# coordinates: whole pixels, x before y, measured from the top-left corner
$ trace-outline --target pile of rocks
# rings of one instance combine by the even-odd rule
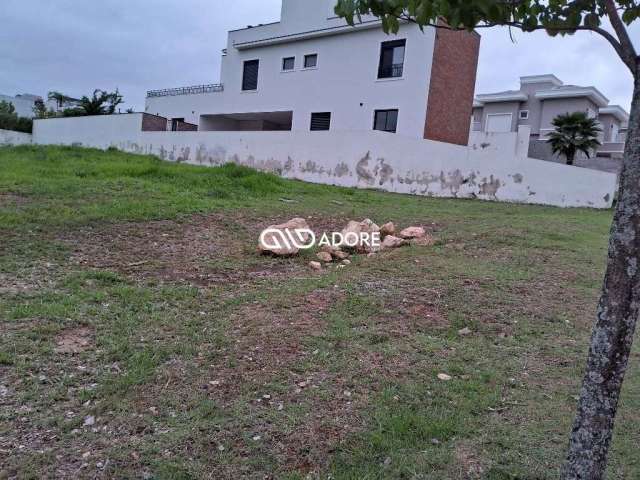
[[[343,241],[339,246],[320,243],[320,251],[316,254],[317,260],[310,262],[309,266],[314,269],[319,270],[325,265],[335,262],[342,267],[350,264],[349,256],[355,254],[366,254],[371,257],[381,251],[397,248],[410,244],[425,246],[430,246],[434,244],[434,238],[421,226],[411,226],[398,231],[392,221],[379,226],[369,218],[362,221],[350,221],[341,231],[339,236]],[[303,218],[295,218],[283,224],[270,226],[268,230],[272,233],[260,242],[259,249],[262,253],[268,253],[279,256],[287,256],[296,255],[300,249],[293,245],[273,247],[270,241],[274,237],[283,237],[277,231],[282,232],[290,237],[293,230],[309,230],[309,226]],[[307,241],[306,237],[300,239]]]

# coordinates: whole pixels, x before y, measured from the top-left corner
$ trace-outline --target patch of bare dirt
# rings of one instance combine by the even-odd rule
[[[459,478],[469,479],[469,480],[482,478],[483,475],[486,470],[486,465],[480,454],[470,445],[464,442],[461,442],[456,445],[454,452],[455,460],[454,468],[459,472]]]
[[[88,327],[82,327],[78,328],[70,329],[64,331],[58,335],[55,342],[57,347],[53,348],[55,352],[61,354],[77,354],[91,347],[93,343],[93,332]]]
[[[118,224],[85,229],[65,234],[62,240],[73,247],[72,262],[86,267],[113,270],[133,279],[153,279],[166,282],[183,281],[200,286],[206,286],[218,283],[249,281],[266,277],[292,274],[301,268],[291,262],[276,262],[267,257],[259,257],[255,251],[255,242],[251,230],[220,215],[192,216],[184,221],[166,220]]]
[[[22,206],[30,203],[29,198],[23,195],[7,192],[0,192],[0,208],[13,208]]]

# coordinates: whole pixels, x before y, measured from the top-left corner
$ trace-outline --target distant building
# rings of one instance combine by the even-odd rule
[[[5,101],[13,104],[16,112],[19,117],[33,118],[35,115],[33,109],[37,100],[43,101],[47,110],[56,112],[57,113],[69,108],[77,107],[79,100],[74,98],[68,97],[60,101],[53,99],[45,101],[42,96],[26,93],[13,96],[0,94],[0,101]]]
[[[23,117],[32,118],[34,117],[33,108],[37,99],[43,100],[40,96],[26,93],[13,96],[0,94],[0,101],[4,101],[12,103],[18,116]]]
[[[527,125],[531,128],[529,151],[529,157],[547,160],[558,160],[552,153],[549,145],[546,141],[547,134],[553,130],[552,121],[557,115],[581,111],[593,118],[597,118],[602,129],[600,140],[602,145],[596,152],[597,157],[605,159],[602,163],[606,163],[606,159],[618,159],[622,156],[629,115],[620,105],[610,105],[608,99],[595,87],[587,86],[566,85],[553,74],[520,77],[520,89],[487,94],[476,95],[474,104],[471,130],[489,132],[516,132],[519,126]]]
[[[74,108],[78,106],[80,100],[70,97],[66,97],[63,99],[57,99],[53,98],[46,101],[45,103],[47,110],[51,110],[57,113],[64,111],[65,109]]]

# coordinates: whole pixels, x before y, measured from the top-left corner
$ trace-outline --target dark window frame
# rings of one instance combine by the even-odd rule
[[[255,91],[258,89],[259,75],[259,69],[260,63],[259,59],[254,59],[252,60],[247,60],[243,62],[243,66],[242,85],[241,84],[242,91]],[[247,65],[256,65],[255,81],[251,82],[249,81],[252,79],[247,77]]]
[[[404,67],[406,52],[406,39],[386,41],[381,43],[378,70],[378,79],[397,78],[402,78],[404,73]],[[403,50],[401,63],[393,63],[396,48],[402,48]]]
[[[303,67],[306,69],[310,69],[317,68],[318,62],[318,54],[316,53],[310,53],[312,54],[308,54],[304,55]],[[314,64],[310,66],[308,65],[308,61],[311,57],[315,59]]]
[[[390,133],[397,133],[397,128],[399,113],[399,109],[381,109],[374,111],[374,115],[373,130],[382,131]],[[378,115],[385,115],[384,122],[384,128],[378,128]],[[394,112],[395,116],[395,124],[391,128],[390,124],[390,119],[389,114]]]
[[[326,131],[330,130],[331,120],[332,115],[331,112],[312,112],[310,118],[310,131]],[[326,128],[324,128],[324,122],[326,122]]]
[[[178,131],[179,124],[181,123],[185,123],[185,119],[184,117],[180,117],[178,118],[171,118],[171,131]]]
[[[287,72],[295,70],[295,61],[296,57],[295,56],[292,56],[288,57],[283,57],[282,62],[281,68],[283,72]],[[292,61],[291,68],[285,68],[286,66],[286,62],[288,61]]]

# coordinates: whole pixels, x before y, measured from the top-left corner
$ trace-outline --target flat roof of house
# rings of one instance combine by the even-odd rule
[[[521,85],[524,84],[551,83],[556,86],[562,86],[563,82],[559,78],[552,74],[541,74],[543,75],[538,75],[524,76],[520,77],[520,81]]]
[[[547,99],[574,98],[587,97],[599,107],[605,107],[609,104],[609,100],[599,90],[594,87],[584,87],[572,85],[562,85],[564,86],[555,87],[551,89],[536,92],[535,97],[542,100]]]
[[[518,90],[511,90],[509,91],[500,92],[489,94],[481,94],[476,96],[476,100],[482,104],[489,103],[514,101],[519,102],[528,100],[528,95]]]
[[[610,106],[603,107],[599,109],[599,114],[607,114],[612,115],[622,122],[626,124],[629,120],[629,114],[619,105],[608,105]]]
[[[378,27],[381,26],[381,21],[380,20],[364,21],[353,26],[347,25],[342,25],[295,33],[275,36],[259,39],[240,42],[234,42],[233,46],[239,50],[245,50],[251,48],[260,47],[291,42],[346,33],[350,33],[359,30]]]

